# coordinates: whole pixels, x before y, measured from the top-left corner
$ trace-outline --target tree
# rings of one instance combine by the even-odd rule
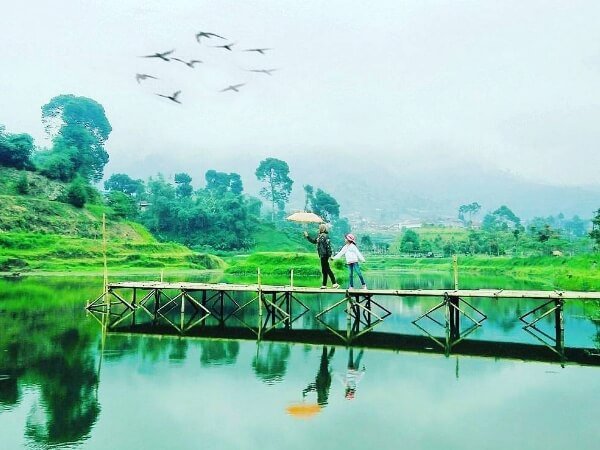
[[[32,167],[31,159],[30,158],[34,148],[33,139],[29,134],[15,134],[5,133],[5,128],[0,124],[0,165],[8,167],[12,167],[18,169],[27,169]]]
[[[339,218],[339,205],[337,201],[331,195],[318,188],[312,200],[312,204],[313,212],[322,217],[325,221],[330,222],[335,219]]]
[[[130,196],[120,191],[116,190],[110,192],[107,197],[107,204],[113,211],[113,217],[131,219],[136,217],[138,213],[136,201]]]
[[[112,129],[110,124],[106,117],[104,109],[100,104],[89,98],[70,95],[61,95],[51,99],[47,104],[42,107],[42,120],[48,133],[53,139],[53,149],[60,149],[64,152],[65,148],[77,150],[69,155],[75,172],[79,174],[88,181],[100,181],[103,175],[103,170],[109,159],[108,154],[104,148],[104,144]]]
[[[175,191],[178,198],[190,198],[193,192],[193,188],[191,185],[192,178],[186,173],[176,173],[174,179],[176,185],[176,189]]]
[[[275,210],[276,205],[281,212],[288,200],[292,189],[293,180],[289,179],[289,167],[286,162],[275,158],[268,158],[260,162],[255,174],[258,180],[266,183],[268,185],[260,190],[260,195],[271,202],[272,210],[272,220],[274,220]]]
[[[363,235],[360,240],[361,247],[370,251],[373,249],[373,243],[371,237],[368,235]]]
[[[403,234],[401,240],[400,248],[401,252],[410,253],[419,251],[420,247],[419,242],[419,235],[414,231],[408,228]]]
[[[312,205],[314,198],[314,189],[312,185],[304,185],[303,187],[305,194],[305,200],[304,211],[311,212],[312,212]]]
[[[230,173],[218,172],[212,169],[207,171],[205,175],[206,185],[206,189],[212,193],[215,193],[220,195],[226,192],[230,192],[236,195],[241,195],[243,191],[243,186],[240,175],[236,173]]]
[[[466,225],[472,225],[472,219],[473,215],[477,214],[481,208],[480,204],[476,202],[472,202],[472,203],[459,206],[459,211],[458,218]],[[468,214],[468,220],[466,219],[465,214]]]
[[[112,192],[116,191],[121,192],[130,196],[134,196],[136,197],[142,194],[144,190],[144,182],[140,179],[134,180],[129,176],[125,174],[120,173],[116,173],[111,175],[109,179],[104,182],[104,186],[105,190]]]
[[[595,213],[595,215],[592,220],[592,229],[589,234],[590,237],[595,241],[596,245],[597,248],[600,249],[600,209],[598,209]]]
[[[521,228],[521,221],[507,206],[503,205],[492,213],[485,216],[482,225],[482,229],[489,231],[505,231],[510,229]]]

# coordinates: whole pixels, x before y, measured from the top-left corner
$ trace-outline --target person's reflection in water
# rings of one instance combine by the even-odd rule
[[[365,367],[364,366],[359,370],[360,365],[364,352],[361,348],[355,360],[353,354],[353,348],[349,349],[348,365],[345,377],[342,381],[345,390],[344,394],[346,399],[351,400],[355,398],[356,390],[358,384],[364,375],[365,371]]]
[[[319,369],[314,382],[310,383],[302,392],[304,398],[310,392],[316,392],[317,396],[317,405],[324,406],[327,404],[328,400],[332,377],[330,367],[330,362],[335,352],[335,348],[332,347],[328,353],[326,345],[324,346],[322,352]]]

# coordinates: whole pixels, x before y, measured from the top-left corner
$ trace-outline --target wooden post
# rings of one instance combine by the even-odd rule
[[[185,303],[186,299],[185,297],[186,293],[183,289],[182,291],[181,300],[180,319],[180,329],[183,333],[184,327]]]
[[[556,349],[559,354],[563,357],[564,353],[564,326],[563,305],[564,303],[562,299],[555,300],[555,321],[556,343]]]
[[[293,267],[290,271],[290,286],[293,290],[294,282],[294,272]]]
[[[262,301],[261,282],[261,277],[260,268],[258,268],[257,271],[258,294],[259,314],[259,317],[263,318],[262,317],[263,314],[262,309]]]
[[[107,248],[106,225],[106,220],[105,213],[103,213],[102,218],[102,241],[103,263],[103,285],[104,299],[107,306],[107,310],[110,316],[111,300],[108,294],[108,281],[107,258]]]
[[[458,290],[458,272],[457,255],[453,255],[453,263],[454,283],[454,289],[457,290]]]

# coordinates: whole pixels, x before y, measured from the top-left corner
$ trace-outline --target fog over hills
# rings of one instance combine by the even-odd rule
[[[360,216],[382,223],[393,223],[403,219],[436,220],[442,218],[456,218],[459,205],[476,201],[482,205],[481,216],[505,204],[523,219],[562,213],[568,217],[576,214],[587,220],[600,206],[600,188],[553,185],[551,180],[544,184],[527,180],[502,170],[490,167],[479,161],[467,161],[458,157],[449,158],[440,154],[432,158],[407,158],[395,157],[385,161],[376,159],[367,154],[361,156],[333,154],[316,154],[310,151],[280,158],[288,163],[294,184],[288,210],[303,209],[304,203],[303,185],[308,184],[324,190],[334,196],[340,204],[342,215]],[[234,159],[215,154],[200,153],[186,161],[175,156],[165,160],[164,156],[158,155],[131,162],[121,169],[109,167],[108,176],[115,171],[123,171],[134,177],[145,179],[160,172],[169,180],[179,171],[192,175],[194,187],[204,187],[204,173],[210,169],[226,172],[237,172],[242,176],[245,192],[257,196],[261,185],[256,179],[254,172],[260,161],[266,157],[246,153]]]

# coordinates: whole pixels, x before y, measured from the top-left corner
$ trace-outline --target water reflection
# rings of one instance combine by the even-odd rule
[[[307,394],[312,392],[316,392],[317,400],[317,404],[324,407],[327,403],[332,379],[331,364],[331,360],[335,353],[335,349],[333,346],[329,351],[327,346],[323,346],[320,361],[319,369],[314,381],[308,384],[308,385],[302,392],[303,398],[306,398]]]
[[[355,398],[357,386],[365,374],[365,366],[360,366],[364,354],[364,350],[360,349],[355,359],[354,356],[354,349],[350,347],[348,354],[348,361],[347,370],[343,381],[344,387],[344,395],[346,399],[351,400]]]
[[[240,345],[238,341],[230,341],[213,340],[209,341],[201,341],[200,345],[202,352],[200,360],[202,365],[228,365],[235,364],[239,353]]]
[[[265,342],[267,343],[260,343],[257,347],[257,352],[252,362],[252,366],[256,375],[262,380],[268,383],[280,381],[286,373],[287,365],[287,361],[290,355],[290,346],[283,344]]]
[[[436,303],[432,300],[407,298],[385,304],[394,312],[381,328],[366,334],[348,347],[308,313],[286,330],[285,323],[258,338],[255,332],[234,321],[208,323],[195,329],[191,340],[167,323],[158,336],[147,335],[151,330],[123,323],[123,330],[102,335],[102,326],[83,314],[83,301],[97,295],[100,286],[87,280],[46,278],[0,284],[0,426],[3,448],[109,448],[115,434],[122,440],[120,448],[198,448],[198,423],[207,447],[229,449],[248,447],[353,448],[374,445],[387,449],[401,441],[414,448],[440,448],[467,423],[479,439],[454,441],[447,447],[473,449],[484,444],[494,449],[522,446],[534,430],[544,430],[546,415],[558,410],[575,414],[575,419],[535,435],[545,448],[569,445],[561,436],[576,433],[580,449],[597,442],[598,433],[583,424],[594,412],[589,395],[599,389],[598,367],[558,366],[556,357],[541,345],[534,347],[516,318],[535,307],[537,303],[524,299],[512,302],[485,299],[475,305],[484,309],[489,318],[471,341],[461,343],[456,352],[477,357],[444,357],[426,336],[419,335],[410,322]],[[600,324],[597,305],[573,302],[565,304],[566,341],[583,353],[600,344]],[[346,316],[341,312],[325,318],[327,324],[337,329],[346,327]],[[282,443],[264,442],[264,436],[276,430],[285,430]],[[255,311],[245,311],[243,318],[251,328],[259,326]],[[235,433],[210,432],[226,423],[236,423]],[[553,318],[548,316],[539,323],[553,330]],[[487,420],[501,427],[501,435],[487,427]],[[585,355],[587,363],[598,365],[598,356]],[[431,414],[431,405],[440,406],[438,420]],[[311,418],[311,425],[292,419],[296,417]],[[514,418],[515,404],[525,413]],[[544,361],[523,364],[520,359]]]

